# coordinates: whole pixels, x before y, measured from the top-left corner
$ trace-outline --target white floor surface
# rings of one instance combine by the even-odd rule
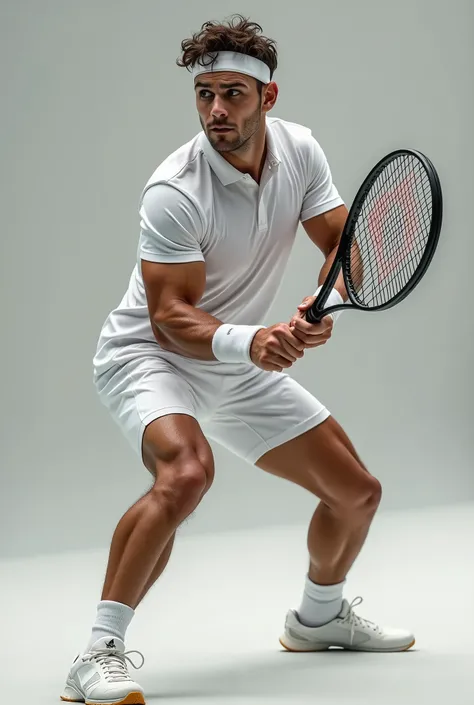
[[[362,553],[349,575],[345,595],[350,600],[361,594],[365,601],[356,612],[375,622],[414,629],[417,640],[414,650],[399,654],[368,654],[339,651],[311,654],[286,653],[278,643],[287,609],[299,605],[307,566],[306,527],[284,527],[196,537],[179,536],[167,570],[139,608],[127,633],[127,650],[139,649],[146,657],[143,669],[130,673],[145,688],[147,703],[200,704],[207,703],[269,705],[314,703],[329,704],[400,705],[474,703],[472,680],[474,661],[474,503],[459,506],[404,512],[378,513]],[[103,579],[108,551],[96,551],[0,562],[2,621],[0,688],[2,702],[18,705],[49,705],[57,702],[71,661],[88,640]]]

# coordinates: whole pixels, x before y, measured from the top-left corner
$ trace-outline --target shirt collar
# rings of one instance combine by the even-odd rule
[[[235,183],[243,178],[245,174],[234,167],[220,154],[213,148],[204,131],[200,135],[200,143],[204,154],[210,166],[221,182],[225,186]],[[267,122],[266,130],[267,152],[267,162],[269,162],[275,167],[281,163],[281,160],[272,134]]]

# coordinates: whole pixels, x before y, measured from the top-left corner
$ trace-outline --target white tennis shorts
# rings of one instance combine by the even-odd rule
[[[148,424],[160,417],[171,414],[186,414],[196,418],[205,436],[217,442],[252,465],[266,452],[296,437],[325,420],[331,414],[315,397],[285,373],[267,372],[253,365],[190,360],[174,353],[159,351],[159,353],[137,357],[100,375],[94,382],[100,399],[141,459],[143,433]]]

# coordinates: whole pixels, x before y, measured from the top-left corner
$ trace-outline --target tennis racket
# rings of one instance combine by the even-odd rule
[[[402,301],[419,283],[429,267],[437,246],[441,229],[443,208],[441,187],[438,175],[431,161],[423,154],[416,150],[402,149],[390,153],[378,162],[365,179],[356,196],[349,212],[334,261],[318,296],[306,313],[306,320],[314,324],[335,310],[352,309],[367,311],[379,311],[389,309]],[[350,303],[323,307],[339,275],[341,268]]]

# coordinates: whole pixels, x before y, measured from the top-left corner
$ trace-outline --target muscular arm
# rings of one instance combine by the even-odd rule
[[[223,322],[197,307],[204,293],[206,282],[206,268],[201,243],[205,228],[204,216],[195,202],[167,184],[159,183],[148,190],[144,195],[140,210],[141,228],[139,247],[142,278],[144,284],[151,327],[158,344],[164,349],[192,359],[208,361],[251,362],[267,370],[280,370],[290,366],[302,353],[302,345],[291,333],[287,324],[281,324],[265,329],[261,326],[229,326],[220,330],[221,338],[216,341],[214,335]],[[213,354],[213,343],[218,357]]]
[[[206,274],[204,258],[200,245],[205,226],[196,202],[169,184],[160,182],[145,192],[140,210],[141,228],[139,247],[142,276],[146,294],[150,323],[157,342],[163,349],[180,354],[185,357],[203,360],[216,360],[212,351],[212,340],[214,333],[223,322],[197,308],[205,290]]]
[[[212,339],[215,332],[223,322],[196,307],[203,294],[206,280],[205,264],[201,262],[166,264],[146,261],[142,260],[141,265],[152,329],[158,344],[164,349],[191,358],[202,360],[216,360],[212,350]]]
[[[311,240],[318,246],[326,258],[319,274],[318,286],[323,284],[330,270],[337,252],[341,235],[347,218],[348,212],[344,205],[303,222],[303,226]],[[351,269],[353,282],[356,290],[362,285],[364,269],[360,249],[355,238],[352,243],[351,262]],[[334,286],[346,302],[348,296],[341,270]]]
[[[330,168],[323,150],[315,140],[311,139],[307,145],[309,162],[308,171],[311,176],[302,206],[301,218],[303,226],[309,237],[325,256],[325,261],[319,274],[318,283],[319,287],[323,284],[330,270],[335,258],[344,226],[348,216],[348,211],[333,183]],[[351,256],[351,267],[356,285],[362,280],[362,262],[359,249],[354,239]],[[340,294],[345,301],[349,298],[345,285],[343,276],[341,271],[336,281],[334,287]],[[325,210],[321,213],[323,206]]]
[[[309,219],[303,222],[303,227],[311,240],[321,251],[326,258],[319,274],[318,285],[322,285],[333,263],[339,244],[340,238],[348,213],[346,206],[342,205],[341,206]],[[341,271],[334,286],[341,295],[344,300],[347,300],[348,296]]]

